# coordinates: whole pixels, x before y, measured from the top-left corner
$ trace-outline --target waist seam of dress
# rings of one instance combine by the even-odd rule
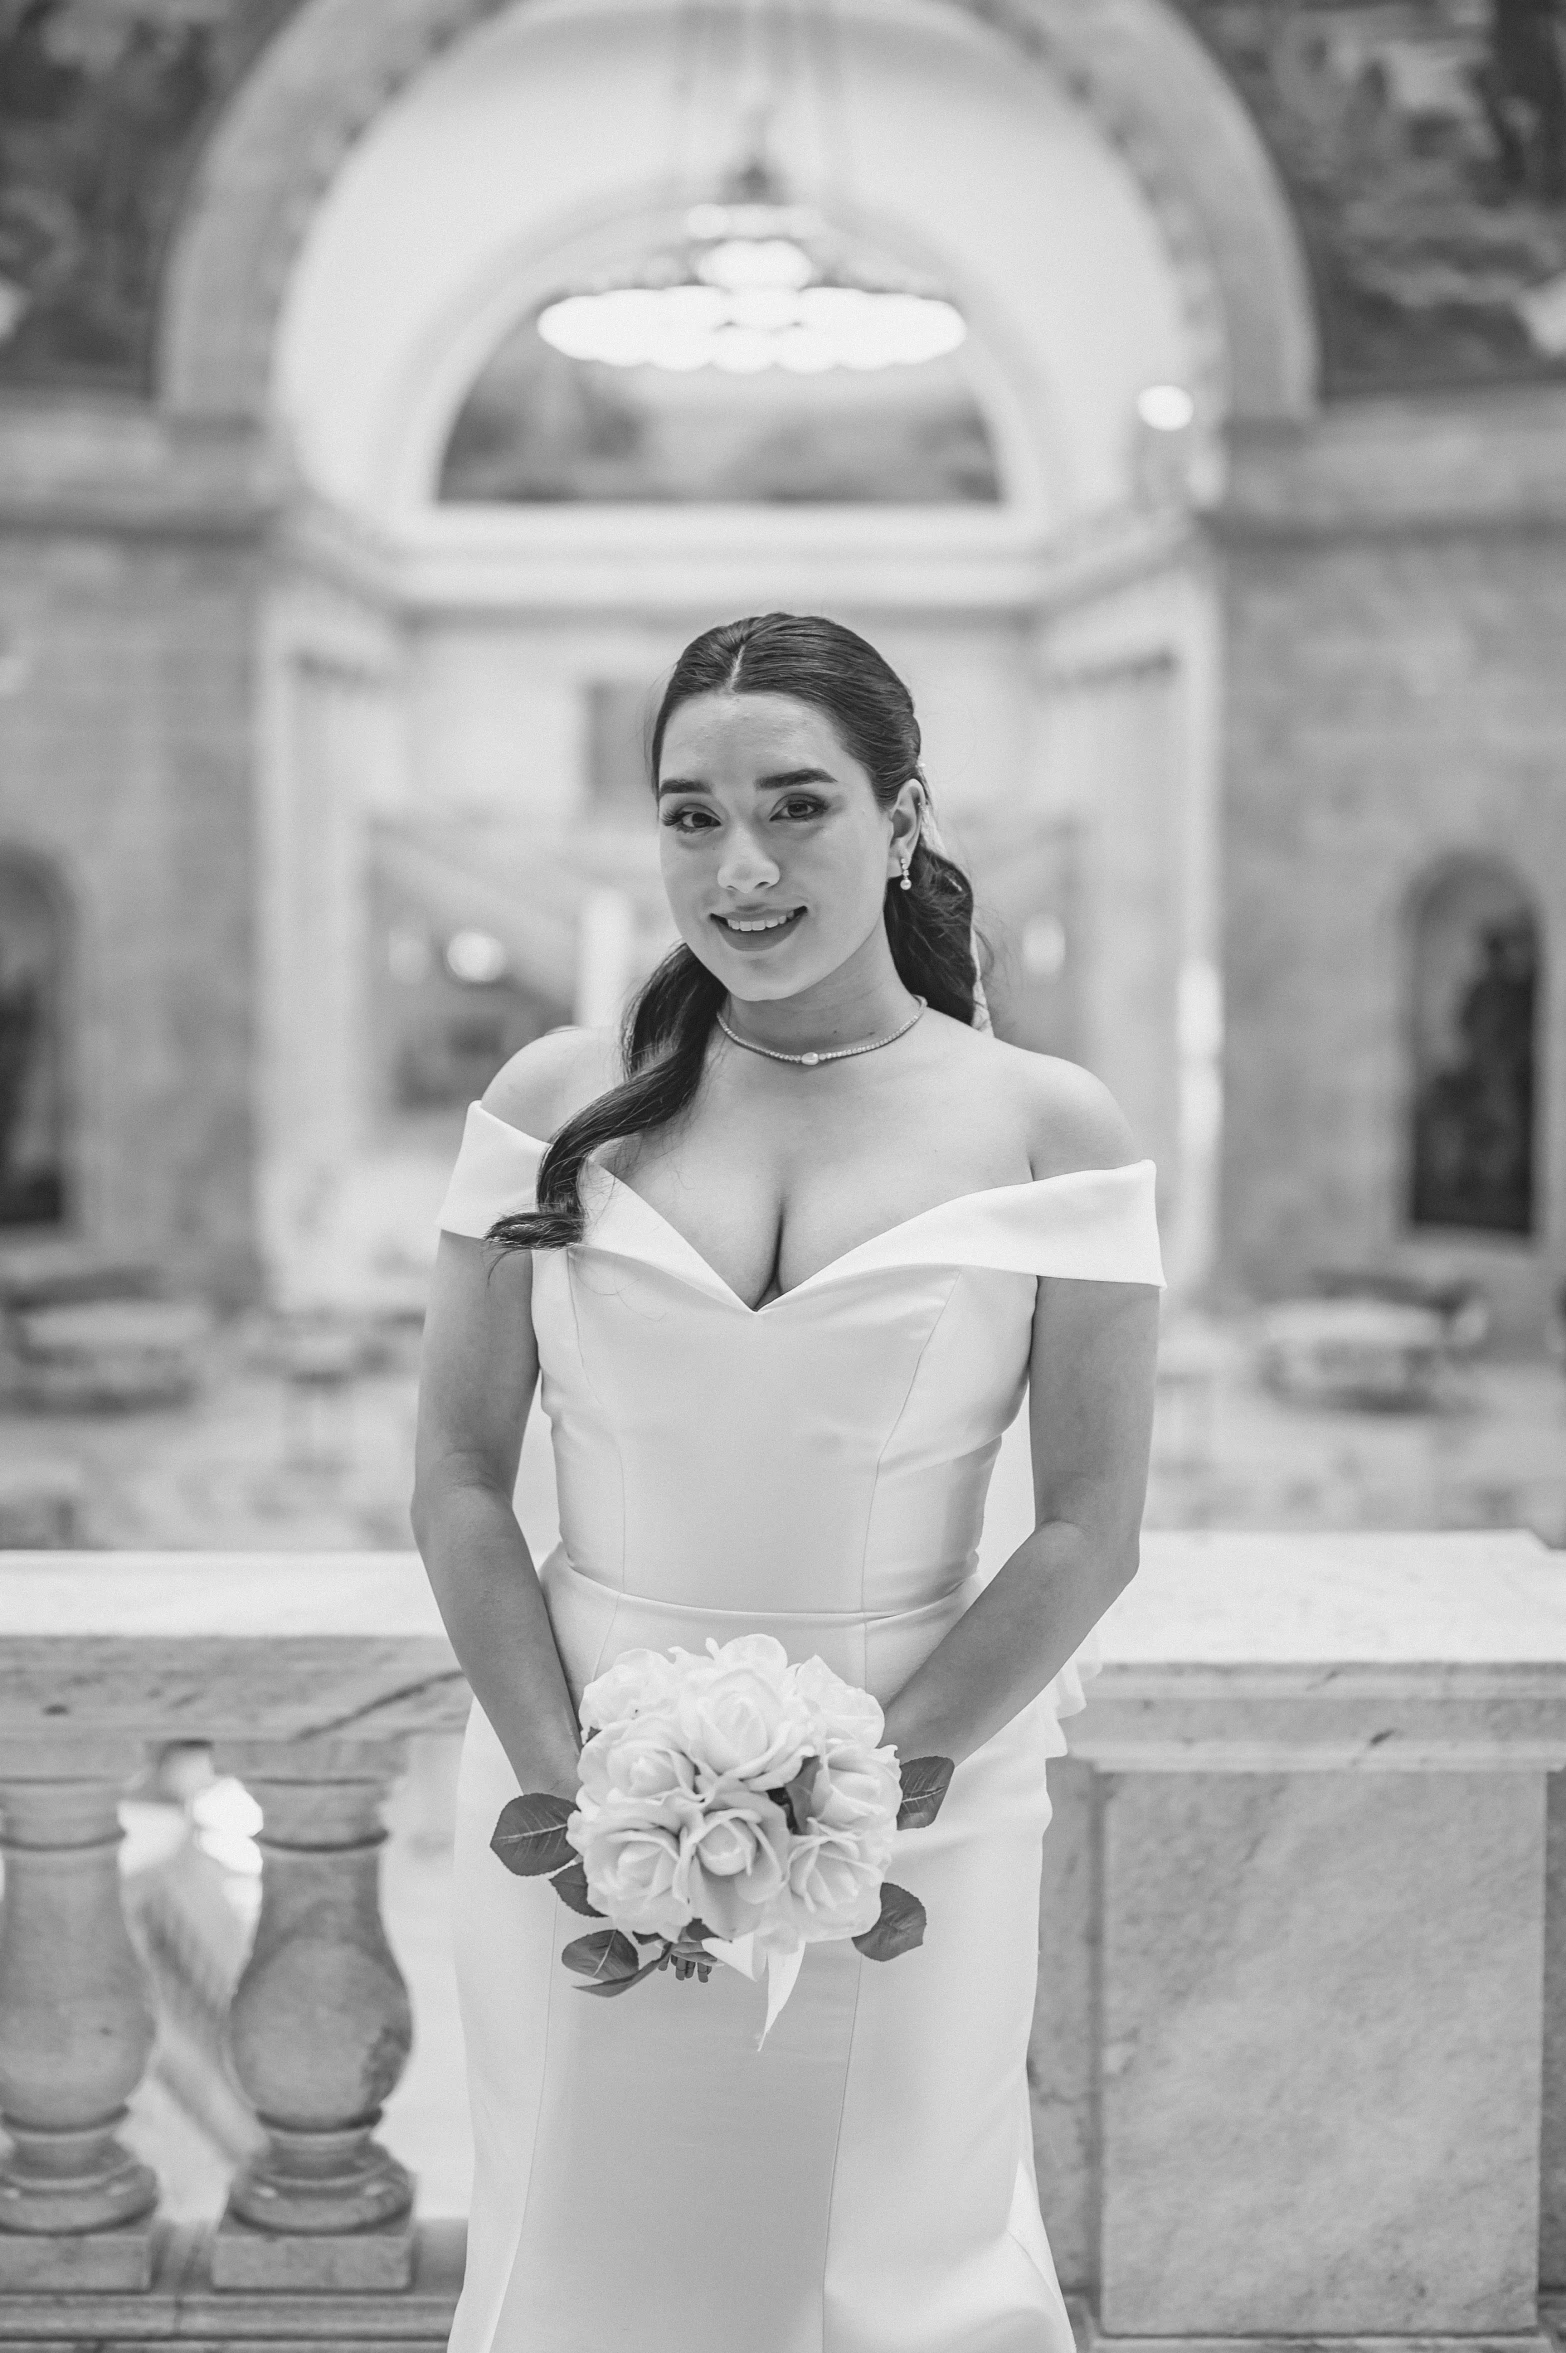
[[[976,1570],[971,1554],[963,1556],[962,1574],[927,1601],[899,1610],[801,1608],[769,1611],[747,1606],[728,1608],[717,1604],[680,1602],[611,1585],[578,1566],[562,1541],[542,1566],[557,1563],[567,1574],[617,1608],[622,1604],[675,1617],[708,1619],[726,1617],[767,1622],[822,1624],[845,1629],[858,1625],[879,1628],[908,1624],[941,1611],[976,1580]]]

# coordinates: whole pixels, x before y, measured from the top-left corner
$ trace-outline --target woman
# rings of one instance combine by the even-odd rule
[[[1023,2064],[1034,1997],[1046,1758],[1065,1750],[1056,1717],[1082,1704],[1072,1657],[1135,1569],[1150,1421],[1158,1265],[1150,1176],[1104,1088],[1073,1066],[1009,1047],[977,1027],[968,884],[930,841],[918,726],[906,690],[869,644],[831,621],[774,614],[709,631],[675,665],[652,735],[663,876],[681,940],[632,1008],[623,1064],[611,1035],[564,1030],[525,1048],[474,1108],[448,1201],[427,1327],[414,1524],[475,1703],[458,1800],[457,1942],[478,2164],[456,2353],[1067,2353],[1072,2339],[1037,2209]],[[758,2055],[761,1991],[725,1967],[698,1986],[659,1973],[622,2001],[581,1999],[557,1954],[582,1927],[542,1881],[513,1879],[488,1849],[498,1810],[521,1790],[576,1790],[580,1690],[616,1655],[763,1629],[876,1694],[900,1758],[945,1755],[958,1766],[936,1823],[899,1834],[891,1875],[926,1904],[925,1944],[883,1967],[844,1943],[812,1945],[793,1997]],[[1038,1526],[981,1593],[972,1573],[989,1469],[1025,1388],[1030,1393]],[[560,1482],[562,1543],[536,1576],[511,1505],[522,1430],[540,1371]]]

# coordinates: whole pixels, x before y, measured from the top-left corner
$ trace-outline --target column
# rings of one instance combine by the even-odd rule
[[[80,1741],[69,1765],[42,1750],[29,1762],[13,1748],[0,1765],[6,1896],[0,1922],[0,2122],[12,2145],[0,2162],[0,2289],[145,2289],[151,2278],[151,2220],[159,2192],[154,2174],[125,2148],[119,2136],[129,2096],[143,2076],[155,2034],[150,1995],[120,1907],[118,1797],[135,1755]]]
[[[400,1743],[305,1742],[224,1746],[222,1764],[246,1783],[262,1808],[262,1903],[255,1944],[232,2005],[230,2036],[235,2071],[269,2138],[235,2180],[213,2250],[212,2283],[222,2289],[402,2289],[411,2281],[414,2243],[411,2178],[373,2135],[384,2103],[403,2071],[413,2034],[407,1991],[383,1930],[379,1899],[380,1801],[400,1765]]]

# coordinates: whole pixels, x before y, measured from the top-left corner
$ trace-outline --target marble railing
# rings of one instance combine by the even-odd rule
[[[1566,1817],[1550,1777],[1566,1767],[1566,1562],[1525,1536],[1226,1536],[1149,1538],[1141,1574],[1103,1627],[1104,1670],[1052,1776],[1032,2078],[1042,2199],[1064,2283],[1096,2340],[1269,2343],[1323,2337],[1546,2347],[1551,2289],[1566,2288]],[[379,1918],[380,1806],[408,1735],[459,1727],[467,1696],[412,1556],[48,1555],[0,1560],[0,1833],[6,1872],[0,1968],[0,2345],[442,2345],[461,2268],[460,2232],[418,2224],[410,2179],[376,2134],[410,2044],[409,2002]],[[261,1804],[262,1894],[256,1937],[228,2017],[232,2073],[259,2121],[220,2224],[202,2234],[160,2222],[158,2183],[123,2141],[124,2113],[153,2045],[150,1997],[121,1906],[118,1801],[153,1747],[204,1741]]]

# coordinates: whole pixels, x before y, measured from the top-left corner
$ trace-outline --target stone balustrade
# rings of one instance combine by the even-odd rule
[[[1064,2283],[1100,2346],[1281,2346],[1324,2337],[1545,2351],[1553,2291],[1566,2291],[1566,1811],[1566,1562],[1523,1535],[1149,1538],[1143,1571],[1103,1627],[1104,1669],[1051,1777],[1056,1813],[1045,1847],[1041,1988],[1032,2064],[1041,2194]],[[378,1911],[379,1808],[408,1734],[458,1728],[467,1694],[412,1556],[107,1556],[48,1552],[0,1563],[0,1836],[6,1867],[0,1982],[0,2346],[441,2346],[461,2272],[460,2232],[418,2223],[413,2184],[376,2135],[410,2043],[409,2004]],[[121,2138],[126,2102],[149,2059],[153,2011],[119,1895],[117,1800],[153,1746],[205,1740],[263,1809],[258,1932],[229,2014],[232,2067],[259,2125],[220,2224],[204,2234],[159,2221],[157,2182]]]
[[[0,2168],[0,2343],[337,2342],[443,2345],[461,2273],[460,2233],[417,2227],[411,2179],[376,2138],[375,2124],[411,2047],[408,1995],[382,1927],[377,1888],[381,1804],[410,1733],[460,1729],[468,1697],[414,1557],[70,1554],[11,1554],[0,1567],[0,1816],[7,1885],[0,1925],[0,2120],[12,2145]],[[243,1780],[262,1807],[262,1899],[254,1942],[230,2009],[232,2069],[266,2136],[235,2177],[221,2224],[208,2236],[159,2226],[157,2184],[118,2138],[127,2099],[147,2062],[154,2030],[149,1998],[120,1907],[116,1802],[153,1747],[172,1740],[212,1742],[219,1767]]]

